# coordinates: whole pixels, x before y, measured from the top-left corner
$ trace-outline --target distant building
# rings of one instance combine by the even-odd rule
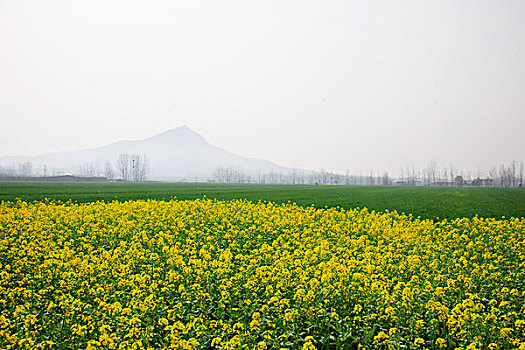
[[[445,181],[437,181],[435,182],[430,184],[430,186],[435,187],[453,187],[457,185],[455,182]]]
[[[422,181],[416,180],[398,180],[392,182],[392,186],[422,186]]]
[[[496,180],[488,178],[480,179],[482,178],[477,178],[472,181],[471,186],[482,187],[492,187],[496,185]]]

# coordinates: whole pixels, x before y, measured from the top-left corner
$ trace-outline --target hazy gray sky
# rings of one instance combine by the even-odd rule
[[[83,0],[44,1],[0,0],[0,155],[28,155],[93,147],[125,139],[140,139],[185,124],[202,135],[211,143],[244,156],[260,157],[288,166],[312,169],[366,171],[370,169],[398,170],[401,165],[412,163],[422,168],[432,159],[443,165],[453,164],[457,167],[471,170],[513,160],[525,160],[525,1],[442,1],[328,1],[267,1]]]

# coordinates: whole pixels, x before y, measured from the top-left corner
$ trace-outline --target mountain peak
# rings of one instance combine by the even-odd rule
[[[171,129],[170,129],[164,132],[168,132],[172,133],[175,132],[182,133],[180,132],[189,133],[197,134],[197,133],[186,125],[182,125],[182,126]]]
[[[206,144],[207,142],[204,137],[199,134],[190,128],[186,125],[182,126],[168,130],[148,138],[144,141],[157,141],[173,143],[182,144]]]

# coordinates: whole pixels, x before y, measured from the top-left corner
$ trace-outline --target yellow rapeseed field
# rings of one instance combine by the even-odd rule
[[[0,349],[427,349],[525,349],[525,218],[489,219],[423,220],[394,212],[379,213],[362,209],[355,210],[304,208],[297,205],[202,199],[191,201],[140,201],[82,204],[47,202],[3,202],[0,206]]]

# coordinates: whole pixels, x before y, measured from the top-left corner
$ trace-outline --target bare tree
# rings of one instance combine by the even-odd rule
[[[25,162],[23,163],[19,163],[18,166],[18,175],[21,176],[28,177],[26,176],[31,176],[33,171],[33,164],[30,162]]]
[[[146,180],[146,176],[148,173],[150,169],[150,163],[149,159],[146,154],[143,154],[141,161],[141,166],[139,169],[139,181],[143,182]]]
[[[498,172],[496,166],[492,166],[489,170],[488,176],[490,181],[490,186],[494,187],[495,186],[497,185]]]
[[[517,185],[516,183],[517,181],[516,176],[517,168],[516,161],[514,160],[512,160],[508,168],[510,180],[510,185],[511,187],[515,187]]]
[[[146,176],[149,170],[149,160],[146,154],[142,155],[132,154],[120,154],[117,163],[118,169],[121,176],[124,181],[141,182],[146,181]]]
[[[519,182],[518,186],[520,187],[523,186],[523,174],[524,176],[523,172],[524,172],[523,166],[523,162],[520,162],[520,166],[518,182]]]
[[[108,161],[106,161],[105,164],[105,176],[109,179],[114,179],[115,175],[115,173],[112,163]]]
[[[297,174],[297,170],[298,169],[294,168],[292,170],[292,184],[294,185],[296,184]]]
[[[381,177],[380,184],[383,186],[387,186],[391,185],[391,182],[387,171],[384,171]]]
[[[431,160],[425,170],[429,184],[431,184],[436,187],[437,166],[437,164],[435,161]]]
[[[124,181],[130,181],[130,177],[131,173],[130,168],[130,158],[129,154],[120,154],[118,158],[117,165],[119,171],[121,176]]]
[[[88,162],[90,163],[85,163],[80,165],[80,169],[79,170],[81,175],[93,176],[97,176],[99,173],[98,167],[92,162]]]
[[[499,175],[498,173],[499,178],[499,182],[501,187],[510,187],[512,184],[512,173],[510,167],[506,167],[503,163],[499,169]]]
[[[456,172],[453,165],[451,164],[449,164],[449,170],[450,182],[453,183],[454,183],[455,177],[455,172]]]

